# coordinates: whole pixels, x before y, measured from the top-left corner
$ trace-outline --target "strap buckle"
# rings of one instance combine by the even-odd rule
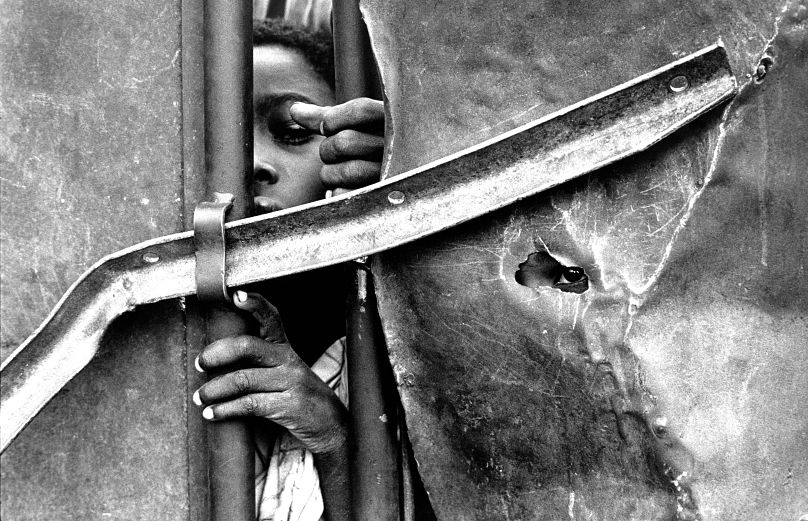
[[[213,192],[214,202],[200,202],[196,207],[194,213],[194,241],[196,249],[195,257],[196,261],[195,275],[198,298],[202,301],[211,302],[224,301],[229,302],[230,298],[227,288],[225,275],[226,271],[225,259],[226,255],[225,232],[225,218],[234,201],[234,195],[227,193]]]

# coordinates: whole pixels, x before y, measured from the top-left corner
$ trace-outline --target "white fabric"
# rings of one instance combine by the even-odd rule
[[[265,18],[267,13],[270,2],[270,0],[253,0],[253,18],[261,19]]]
[[[313,31],[326,31],[330,33],[331,29],[330,21],[331,13],[331,0],[287,0],[285,8],[285,14],[284,18],[298,23],[308,28]]]
[[[314,463],[313,455],[307,450],[287,431],[282,431],[275,441],[270,457],[268,442],[264,437],[256,435],[256,518],[260,521],[320,521],[323,513],[323,503],[318,476]],[[315,374],[332,388],[344,404],[348,406],[347,387],[347,369],[344,358],[345,348],[345,340],[341,339],[330,346],[311,368]],[[268,465],[263,464],[269,459]]]
[[[322,31],[331,32],[331,0],[286,0],[283,2],[284,14],[283,19],[294,22],[307,28],[312,31]],[[253,0],[253,16],[260,19],[265,18],[271,6],[279,9],[278,4],[272,0]]]

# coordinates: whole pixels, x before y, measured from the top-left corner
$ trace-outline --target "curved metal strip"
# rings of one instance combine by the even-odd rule
[[[227,286],[236,286],[332,265],[399,246],[485,214],[644,150],[733,96],[737,88],[723,48],[719,43],[650,73],[474,147],[393,178],[338,197],[263,216],[226,224]],[[68,291],[43,324],[0,366],[0,450],[4,449],[52,396],[89,362],[107,325],[116,317],[135,306],[195,293],[193,234],[186,232],[149,241],[106,257],[86,272]],[[668,88],[672,79],[685,75],[689,87],[677,93]]]
[[[196,294],[200,300],[211,302],[229,300],[225,276],[226,251],[224,226],[226,214],[233,204],[234,198],[233,194],[225,194],[214,192],[214,202],[205,202],[199,203],[194,212],[194,240],[196,248],[195,267]]]

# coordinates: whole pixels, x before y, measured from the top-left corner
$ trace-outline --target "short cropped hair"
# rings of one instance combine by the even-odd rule
[[[335,84],[334,73],[333,44],[330,34],[324,31],[312,32],[299,25],[276,18],[258,19],[253,21],[253,46],[270,45],[279,45],[300,52],[312,66],[316,73],[322,77],[333,90]]]

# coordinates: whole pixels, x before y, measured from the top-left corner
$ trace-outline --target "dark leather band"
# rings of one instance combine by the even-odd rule
[[[225,264],[226,250],[224,229],[225,217],[228,211],[232,207],[234,198],[232,194],[223,194],[216,192],[214,196],[214,202],[202,202],[197,205],[194,214],[194,241],[196,249],[195,257],[196,261],[195,273],[198,299],[206,302],[229,301],[229,296],[225,280]]]

